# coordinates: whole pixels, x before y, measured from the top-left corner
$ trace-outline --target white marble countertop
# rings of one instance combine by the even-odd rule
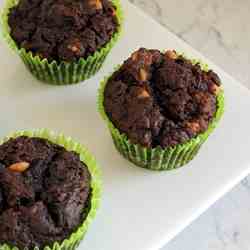
[[[206,56],[249,88],[250,88],[250,26],[249,22],[250,4],[250,0],[208,0],[181,0],[177,1],[169,0],[129,0],[149,14],[159,22]],[[220,200],[204,214],[200,218],[194,222],[180,234],[162,250],[250,250],[250,177],[248,177],[237,186],[233,190]]]

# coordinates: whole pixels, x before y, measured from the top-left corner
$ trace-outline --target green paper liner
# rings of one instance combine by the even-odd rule
[[[207,130],[204,132],[182,144],[177,145],[173,147],[163,148],[159,146],[155,148],[146,148],[140,145],[132,143],[125,134],[120,132],[114,125],[109,118],[105,111],[104,104],[104,93],[106,84],[109,80],[110,76],[104,79],[101,83],[99,90],[98,97],[98,108],[99,112],[104,120],[106,121],[113,140],[114,144],[116,148],[124,157],[138,166],[151,170],[170,170],[175,169],[181,167],[185,165],[193,159],[197,154],[199,150],[202,145],[207,139],[214,129],[221,118],[224,112],[224,92],[225,91],[221,90],[217,97],[217,109],[216,113]],[[200,62],[199,60],[194,59],[190,61],[194,64],[199,63],[204,71],[208,71],[208,65]],[[120,66],[119,66],[114,70],[117,71]],[[177,53],[180,55],[184,56],[183,54]]]
[[[82,223],[69,237],[65,239],[61,242],[54,242],[52,246],[46,246],[42,249],[47,250],[74,250],[79,244],[85,235],[89,226],[91,222],[95,216],[100,203],[101,189],[101,175],[100,170],[94,158],[88,150],[83,146],[80,143],[76,142],[70,137],[66,137],[62,134],[57,134],[47,129],[38,129],[40,130],[28,131],[22,131],[16,132],[9,136],[3,139],[0,143],[1,144],[5,142],[11,138],[15,138],[19,136],[37,137],[47,139],[52,142],[65,148],[69,151],[73,151],[79,154],[81,161],[85,163],[89,170],[92,178],[91,183],[92,192],[90,202],[90,209],[85,219]],[[6,244],[0,245],[0,250],[19,250],[19,248]],[[34,250],[39,250],[39,248],[35,246]]]
[[[10,28],[8,24],[8,15],[11,8],[18,4],[18,0],[7,0],[1,16],[1,20],[3,35],[10,48],[17,52],[26,66],[29,71],[39,80],[50,84],[57,85],[75,84],[85,80],[89,78],[93,75],[98,72],[110,51],[115,44],[118,39],[120,35],[122,30],[123,14],[121,5],[119,0],[112,0],[113,4],[116,6],[117,10],[116,12],[119,23],[118,30],[113,35],[110,41],[103,47],[85,59],[81,58],[75,62],[58,62],[54,60],[50,62],[46,59],[41,59],[38,55],[34,55],[31,51],[27,52],[23,47],[19,49],[15,42],[10,35]]]

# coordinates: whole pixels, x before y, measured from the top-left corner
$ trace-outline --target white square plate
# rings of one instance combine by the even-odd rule
[[[4,42],[0,43],[0,94],[0,137],[14,130],[46,127],[73,137],[87,146],[95,155],[102,169],[103,175],[104,190],[102,204],[97,216],[80,248],[91,250],[153,250],[158,249],[166,243],[226,192],[250,172],[250,136],[249,132],[250,124],[250,94],[245,88],[174,35],[146,16],[126,1],[122,1],[126,17],[123,36],[111,53],[102,69],[96,76],[82,84],[71,86],[53,86],[42,84],[31,76],[18,57],[8,49]],[[171,172],[153,172],[135,167],[119,155],[114,148],[107,128],[97,111],[96,98],[99,82],[113,70],[114,66],[120,63],[129,56],[132,51],[142,47],[163,49],[172,48],[185,52],[188,56],[200,58],[209,64],[220,76],[224,84],[226,101],[226,112],[218,127],[193,161],[185,167]]]

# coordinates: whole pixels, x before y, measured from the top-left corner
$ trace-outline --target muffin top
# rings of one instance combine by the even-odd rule
[[[18,4],[10,10],[8,22],[10,27],[10,34],[20,48],[23,48],[34,53],[34,55],[38,55],[42,58],[47,58],[48,60],[65,61],[69,62],[74,61],[80,58],[85,58],[92,54],[109,42],[112,36],[117,30],[119,24],[116,14],[116,7],[112,4],[111,0],[20,0]]]
[[[104,105],[105,111],[112,122],[119,131],[126,134],[132,142],[150,148],[160,146],[164,148],[183,143],[203,132],[208,129],[209,124],[215,115],[217,108],[217,99],[216,97],[220,90],[220,80],[216,73],[210,70],[208,72],[204,71],[198,63],[194,64],[182,56],[178,56],[175,51],[169,51],[162,53],[157,50],[149,50],[142,48],[132,54],[132,55],[109,79],[105,88],[104,95]]]
[[[0,146],[0,245],[5,243],[22,248],[26,247],[30,250],[36,246],[42,248],[47,245],[51,245],[56,241],[60,242],[70,235],[83,221],[86,217],[89,210],[91,191],[90,184],[91,176],[85,164],[81,162],[78,155],[74,152],[67,151],[62,147],[40,138],[31,138],[22,136],[15,139],[11,139]]]

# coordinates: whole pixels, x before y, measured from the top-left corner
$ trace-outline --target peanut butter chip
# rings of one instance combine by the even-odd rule
[[[133,53],[131,57],[132,59],[132,61],[136,61],[138,57],[138,52],[137,51]]]
[[[8,169],[15,172],[21,172],[19,173],[23,172],[29,168],[30,164],[27,162],[17,162],[19,163],[15,163],[9,166]]]
[[[178,58],[178,56],[175,51],[169,50],[167,51],[166,51],[165,55],[169,58],[174,59],[174,60]]]
[[[77,52],[78,50],[79,49],[75,46],[68,46],[68,50],[69,49],[74,52]]]
[[[213,85],[212,83],[209,87],[209,91],[215,95],[218,95],[221,89],[220,86],[217,85],[213,83]]]
[[[101,0],[90,0],[89,3],[91,6],[95,7],[95,9],[100,10],[103,8]]]
[[[145,90],[142,90],[140,94],[139,93],[138,98],[146,98],[150,97],[149,93],[144,89]]]
[[[116,15],[116,11],[113,7],[112,9],[112,16],[115,16]]]
[[[148,76],[147,72],[143,69],[140,69],[140,80],[142,81],[146,81],[148,77]]]
[[[195,133],[198,133],[200,130],[200,126],[198,122],[188,122],[187,126]]]

